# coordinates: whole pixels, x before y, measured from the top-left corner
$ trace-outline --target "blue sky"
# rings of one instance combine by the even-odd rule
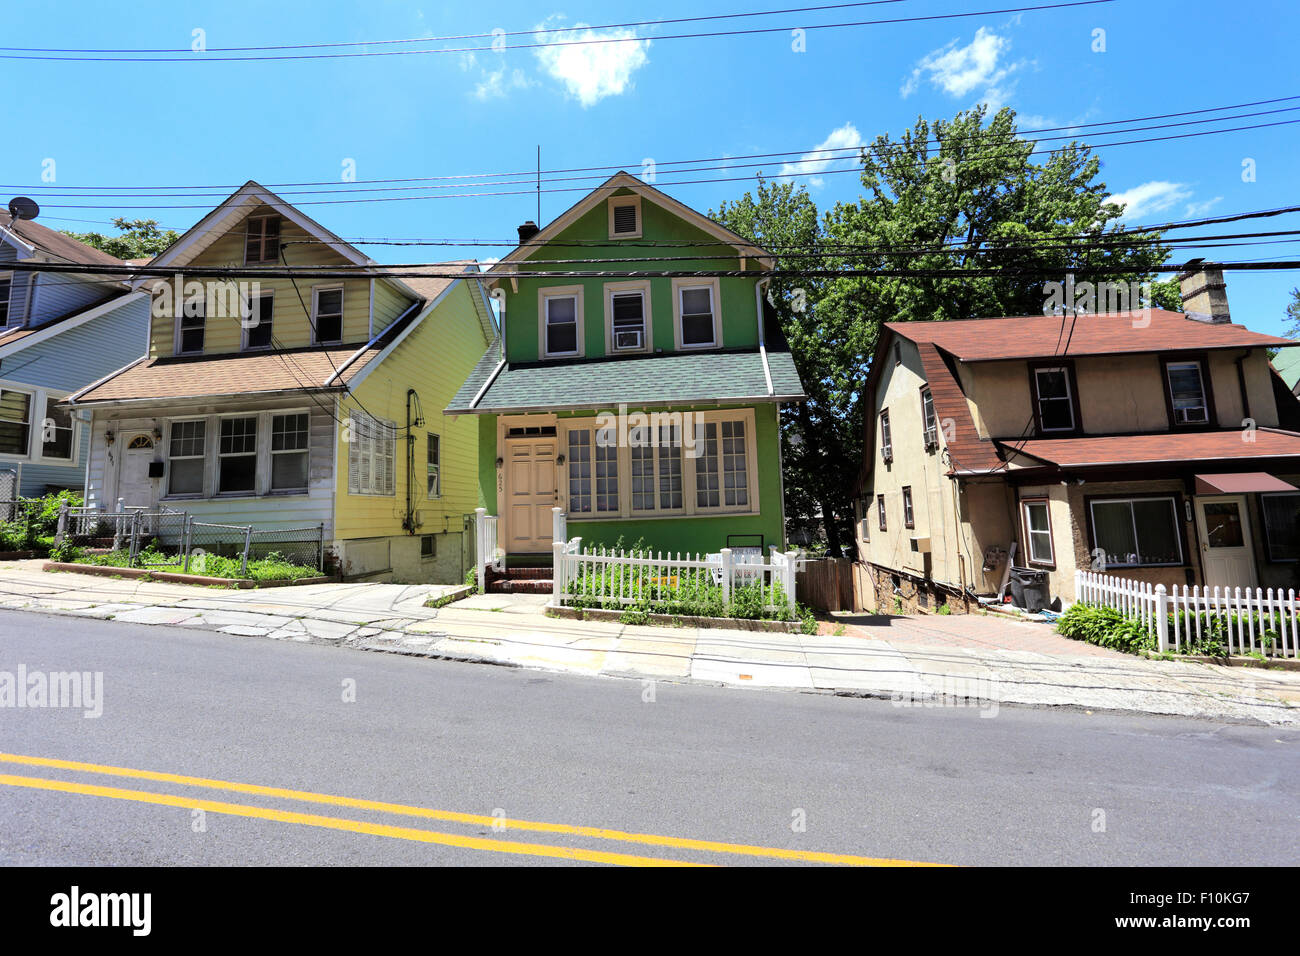
[[[456,54],[251,63],[205,62],[107,64],[1,60],[9,92],[0,108],[0,182],[41,199],[47,226],[83,229],[120,215],[152,217],[181,230],[202,216],[204,209],[134,209],[108,198],[80,199],[112,209],[57,209],[80,200],[39,196],[52,159],[56,186],[167,186],[340,181],[349,160],[358,179],[499,173],[533,168],[540,143],[543,169],[615,165],[637,173],[644,163],[852,145],[980,102],[1015,107],[1025,128],[1093,123],[1300,94],[1293,39],[1300,34],[1300,4],[1241,5],[1203,0],[1130,0],[1079,8],[807,32],[801,53],[788,33],[673,40],[668,33],[952,13],[1024,5],[1013,1],[906,0],[843,10],[636,29],[648,43]],[[190,48],[198,30],[210,47],[369,40],[613,23],[800,6],[802,0],[665,2],[643,7],[573,2],[438,6],[391,2],[266,3],[237,1],[207,4],[170,2],[11,4],[5,9],[5,45],[39,47]],[[1218,215],[1298,203],[1300,124],[1101,150],[1102,177],[1112,192],[1128,198],[1135,223]],[[536,197],[523,184],[442,191],[521,191],[522,195],[302,206],[343,237],[504,238],[536,210]],[[1280,332],[1295,272],[1228,275],[1233,318],[1263,332]],[[702,211],[743,193],[753,180],[677,185],[661,170],[658,185]],[[827,170],[810,184],[820,207],[857,197],[857,176]],[[492,255],[490,250],[367,247],[374,257],[395,262]],[[1204,252],[1220,258],[1300,258],[1300,242]],[[543,220],[562,212],[581,192],[544,194]],[[1295,214],[1222,231],[1300,228]],[[1298,110],[1225,123],[1234,126],[1300,118]],[[137,202],[215,204],[216,196]],[[1156,136],[1208,128],[1192,126],[1120,137]],[[686,177],[752,176],[753,168]],[[1242,180],[1246,160],[1253,160],[1254,181]],[[1247,110],[1300,106],[1300,100]],[[593,179],[557,185],[589,188]],[[486,46],[475,39],[447,45]]]

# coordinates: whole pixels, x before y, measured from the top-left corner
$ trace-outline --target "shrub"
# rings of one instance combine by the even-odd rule
[[[1141,621],[1126,617],[1118,611],[1107,607],[1098,607],[1078,602],[1063,613],[1057,623],[1057,630],[1065,637],[1119,650],[1129,653],[1135,653],[1143,649],[1154,649],[1155,641]]]

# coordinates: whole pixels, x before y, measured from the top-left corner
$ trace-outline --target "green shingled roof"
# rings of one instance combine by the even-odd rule
[[[469,405],[499,364],[499,344],[494,341],[449,405],[448,413],[501,413],[513,411],[577,408],[607,408],[622,403],[637,406],[673,405],[725,401],[800,401],[804,394],[791,354],[785,351],[767,353],[773,388],[769,394],[759,351],[676,353],[642,357],[510,366],[503,368],[475,407]]]
[[[1294,391],[1300,379],[1300,346],[1280,349],[1277,355],[1273,360],[1274,367],[1282,378],[1288,389]]]

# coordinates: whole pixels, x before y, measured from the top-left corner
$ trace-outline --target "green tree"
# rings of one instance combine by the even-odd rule
[[[1291,301],[1286,308],[1285,313],[1290,324],[1284,334],[1290,338],[1300,338],[1300,286],[1292,290]]]
[[[787,508],[791,518],[809,520],[819,509],[832,554],[853,540],[851,489],[861,464],[862,391],[881,328],[884,322],[1041,314],[1048,298],[1045,281],[1062,281],[1073,271],[1081,280],[1144,281],[1167,254],[1156,232],[1114,237],[1121,208],[1105,200],[1110,191],[1098,180],[1099,162],[1086,147],[1072,142],[1036,162],[1034,143],[1018,138],[1013,110],[1003,109],[990,119],[981,107],[932,123],[921,119],[896,140],[885,134],[860,152],[862,197],[828,211],[818,229],[808,223],[815,210],[805,191],[760,184],[757,193],[723,206],[716,218],[762,244],[780,236],[818,256],[794,258],[790,249],[778,255],[778,267],[799,268],[818,264],[835,271],[861,273],[803,282],[773,282],[773,294],[810,400],[806,407],[789,410],[784,423]],[[793,286],[809,289],[807,310],[798,313],[789,306]],[[947,278],[929,273],[953,269],[970,274]],[[1089,276],[1084,266],[1113,270],[1104,276]],[[1096,247],[1102,237],[1118,244]]]
[[[1172,277],[1164,280],[1152,282],[1152,299],[1155,306],[1169,311],[1182,312],[1181,288],[1177,277]]]
[[[69,236],[120,259],[126,260],[155,257],[179,238],[179,234],[174,230],[163,230],[155,219],[129,220],[123,217],[116,217],[112,223],[122,234],[115,236],[106,236],[98,232],[78,233],[66,231]]]

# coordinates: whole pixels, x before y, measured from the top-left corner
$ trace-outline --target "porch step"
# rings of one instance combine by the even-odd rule
[[[488,583],[488,593],[541,594],[550,594],[553,589],[553,580],[549,578],[499,578]]]
[[[551,593],[553,583],[551,562],[549,556],[542,555],[507,556],[505,571],[488,570],[486,577],[487,593]]]

